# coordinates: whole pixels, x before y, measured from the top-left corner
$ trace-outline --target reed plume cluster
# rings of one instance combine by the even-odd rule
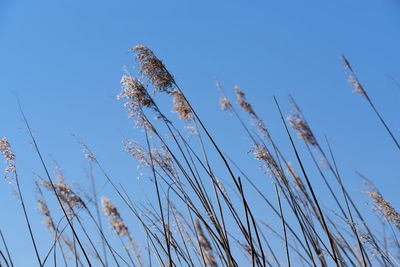
[[[0,153],[5,157],[6,161],[6,167],[4,173],[5,173],[5,177],[11,184],[11,182],[16,176],[15,157],[15,156],[7,139],[8,138],[3,137],[0,141]]]
[[[231,119],[237,120],[248,141],[248,150],[263,172],[247,172],[214,138],[214,133],[196,112],[196,104],[191,101],[162,61],[147,46],[139,45],[132,49],[138,69],[137,73],[126,72],[121,78],[121,90],[117,97],[123,104],[135,126],[143,130],[134,132],[143,135],[138,141],[124,136],[122,148],[137,165],[139,174],[127,173],[125,178],[141,176],[137,183],[151,184],[152,190],[147,185],[145,194],[151,196],[145,201],[136,198],[136,188],[124,187],[124,181],[117,180],[86,144],[78,140],[88,164],[86,172],[92,183],[87,187],[69,181],[57,163],[53,174],[42,155],[25,114],[20,111],[43,169],[35,178],[37,209],[50,235],[48,246],[38,246],[20,190],[15,156],[7,139],[0,139],[0,152],[5,158],[5,177],[17,190],[17,195],[22,207],[36,259],[32,259],[33,265],[50,266],[62,264],[66,266],[250,266],[399,266],[400,256],[400,215],[395,208],[370,182],[366,183],[367,192],[374,211],[379,216],[384,234],[377,229],[376,224],[349,192],[334,155],[333,147],[325,137],[326,150],[294,100],[290,98],[293,110],[286,119],[275,97],[277,115],[281,120],[282,131],[291,150],[283,150],[254,106],[250,104],[244,91],[237,86],[232,89],[237,101],[231,101],[217,80],[217,88],[222,96],[219,101],[222,110],[230,114]],[[355,93],[366,99],[378,116],[398,148],[397,140],[376,109],[347,59],[343,56],[347,77]],[[13,237],[0,231],[2,242],[0,246],[0,266],[13,266],[17,256],[16,248],[11,248],[6,240]],[[169,108],[159,104],[159,94],[171,99]],[[316,186],[317,180],[323,183],[323,189]],[[170,111],[177,113],[179,120],[171,115]],[[113,194],[103,191],[107,186]],[[110,227],[102,227],[105,220]],[[324,162],[324,169],[319,162]]]

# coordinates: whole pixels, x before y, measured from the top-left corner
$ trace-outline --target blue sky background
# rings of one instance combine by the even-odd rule
[[[387,75],[400,81],[400,2],[396,0],[308,1],[78,1],[18,1],[0,0],[0,135],[8,138],[17,156],[17,166],[26,200],[40,244],[48,245],[49,239],[35,208],[33,184],[34,174],[42,171],[19,113],[15,95],[18,94],[46,160],[50,164],[53,159],[58,161],[69,181],[86,184],[83,169],[86,165],[79,146],[70,134],[76,134],[92,148],[103,165],[115,179],[127,186],[132,194],[143,200],[142,190],[151,196],[152,188],[146,181],[134,179],[138,176],[136,164],[121,148],[121,137],[141,138],[141,133],[133,127],[122,105],[116,100],[124,65],[133,72],[134,60],[127,50],[140,43],[147,45],[162,59],[200,115],[224,151],[243,164],[243,168],[258,179],[262,176],[251,156],[245,154],[251,144],[237,122],[219,108],[215,79],[216,75],[229,96],[233,96],[233,86],[237,85],[245,91],[248,99],[267,124],[278,144],[294,160],[272,97],[278,98],[286,115],[290,112],[287,95],[292,94],[308,119],[314,132],[322,143],[325,133],[331,141],[344,182],[361,206],[367,198],[359,193],[363,186],[354,171],[359,171],[374,181],[385,197],[398,207],[399,153],[364,99],[351,93],[351,89],[346,80],[340,55],[345,54],[350,61],[360,80],[394,133],[399,138],[400,89]],[[0,229],[4,232],[13,253],[19,266],[33,266],[34,256],[20,207],[12,193],[11,187],[5,182],[0,186],[1,212]],[[104,194],[113,199],[117,199],[112,190],[107,187]]]

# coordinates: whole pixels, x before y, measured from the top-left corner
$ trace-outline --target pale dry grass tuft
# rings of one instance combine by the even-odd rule
[[[191,111],[190,107],[187,101],[181,92],[177,90],[173,90],[171,93],[173,97],[173,101],[174,107],[173,112],[176,112],[179,116],[179,118],[188,122],[192,120],[193,119],[193,115]]]
[[[352,68],[349,62],[346,58],[346,57],[342,55],[342,59],[345,65],[345,68],[349,84],[353,87],[353,93],[355,93],[364,97],[367,99],[369,99],[368,95],[359,81]]]
[[[3,137],[0,141],[0,153],[5,157],[6,161],[5,176],[6,180],[10,183],[16,178],[15,156],[7,139],[8,138]]]
[[[211,245],[209,241],[205,235],[199,221],[198,222],[197,220],[195,225],[198,236],[198,241],[201,249],[203,253],[205,262],[207,266],[214,267],[218,266],[217,265],[216,261],[213,254]]]
[[[363,192],[366,194],[370,197],[374,205],[373,210],[377,212],[378,214],[382,215],[385,220],[391,223],[393,223],[400,231],[400,215],[391,204],[389,201],[385,200],[381,194],[377,189],[375,186],[368,182],[366,182],[366,186],[370,191]]]
[[[115,206],[112,204],[110,200],[104,197],[101,199],[102,209],[104,213],[107,217],[109,222],[110,227],[114,230],[116,234],[122,237],[127,235],[128,237],[129,233],[128,229]]]
[[[220,98],[219,102],[222,110],[227,111],[232,111],[232,106],[230,102],[227,98]]]
[[[273,177],[278,178],[283,176],[283,175],[278,166],[274,158],[266,147],[267,146],[261,145],[263,144],[256,143],[253,147],[249,152],[253,152],[254,158],[258,160],[260,162],[259,167],[264,170],[265,173],[269,173],[271,177]]]
[[[151,50],[147,47],[143,45],[138,45],[131,50],[136,54],[136,58],[140,65],[140,71],[139,71],[142,76],[147,78],[154,86],[155,92],[159,91],[164,92],[170,92],[173,87],[174,81],[173,77],[167,70],[161,60],[157,58]]]
[[[300,109],[299,108],[293,100],[292,99],[291,103],[294,109],[293,110],[290,115],[287,119],[291,127],[291,128],[295,130],[299,138],[305,142],[310,146],[315,146],[319,145],[307,122],[303,116]]]

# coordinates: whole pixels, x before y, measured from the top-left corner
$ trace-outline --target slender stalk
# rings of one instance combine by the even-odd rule
[[[284,235],[285,247],[287,260],[288,266],[289,267],[291,266],[290,262],[290,258],[289,253],[288,244],[286,232],[285,220],[283,215],[280,198],[277,186],[276,183],[275,185],[274,183],[276,192],[279,205],[280,215],[283,228]]]
[[[351,221],[350,224],[352,229],[354,234],[355,234],[360,251],[361,255],[362,255],[363,265],[365,267],[367,266],[364,254],[365,253],[363,245],[361,243],[353,218],[348,202],[344,189],[339,173],[335,159],[330,145],[326,136],[325,135],[326,142],[328,146],[330,154],[331,154],[332,161],[333,161],[336,172],[339,182],[343,195],[348,212]]]
[[[334,246],[334,242],[330,234],[323,215],[313,189],[306,173],[301,160],[298,154],[297,150],[295,146],[292,138],[289,132],[288,128],[284,119],[278,103],[275,96],[274,97],[275,102],[280,114],[281,118],[282,121],[285,127],[286,131],[291,143],[293,149],[306,181],[312,195],[314,201],[317,206],[320,218],[321,218],[323,225],[323,227],[328,238],[331,247],[333,258],[334,261],[337,267],[339,267],[339,263]]]
[[[49,182],[54,192],[58,202],[70,227],[74,237],[75,237],[80,247],[89,266],[92,266],[88,256],[85,251],[71,222],[66,212],[58,195],[55,187],[48,171],[45,163],[39,150],[36,140],[33,135],[32,131],[25,115],[19,102],[18,100],[19,109],[24,121],[34,145],[36,151],[38,155],[44,169]]]
[[[12,267],[14,266],[13,263],[13,262],[10,255],[7,244],[6,245],[5,239],[1,230],[0,231],[0,235],[4,246],[7,254],[8,259]]]

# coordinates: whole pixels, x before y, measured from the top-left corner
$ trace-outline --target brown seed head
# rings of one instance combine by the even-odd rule
[[[236,87],[235,85],[234,90],[237,96],[237,102],[244,112],[248,114],[252,119],[251,123],[257,127],[259,133],[262,138],[267,138],[272,144],[272,139],[267,128],[266,127],[262,119],[256,114],[254,110],[250,104],[246,99],[244,92],[237,86]]]
[[[238,104],[242,109],[243,111],[247,113],[251,116],[253,116],[257,117],[257,116],[252,107],[247,101],[244,92],[237,86],[235,86],[234,89],[235,92],[237,97],[236,100]]]
[[[222,110],[229,111],[229,112],[232,111],[232,106],[230,102],[227,98],[220,98],[219,102]]]
[[[36,201],[38,201],[38,207],[40,214],[41,214],[45,217],[45,221],[42,222],[45,226],[50,232],[55,232],[56,230],[56,228],[53,220],[51,216],[50,212],[46,203],[42,198],[40,198]]]
[[[121,80],[122,87],[122,91],[117,97],[118,100],[125,100],[124,106],[130,111],[130,116],[135,117],[140,110],[145,107],[150,108],[154,106],[154,103],[144,86],[139,79],[130,77],[124,75]]]
[[[216,261],[212,252],[212,248],[210,243],[205,235],[201,226],[200,222],[197,220],[195,225],[198,236],[198,241],[204,256],[204,259],[207,267],[208,266],[216,267],[217,265]]]
[[[155,92],[159,91],[164,92],[168,92],[172,89],[175,82],[172,75],[168,71],[165,67],[161,60],[157,58],[151,50],[147,47],[143,45],[138,45],[131,50],[136,54],[136,58],[140,65],[140,72],[142,76],[147,78],[154,86]]]
[[[0,141],[0,153],[5,157],[7,166],[6,165],[5,172],[5,177],[8,182],[11,183],[14,178],[15,180],[17,173],[16,174],[15,159],[15,155],[12,150],[7,138],[3,137]]]
[[[134,78],[126,76],[123,76],[121,81],[123,90],[121,92],[117,97],[118,100],[125,100],[124,106],[130,111],[129,116],[135,118],[135,127],[141,127],[145,129],[150,132],[154,130],[150,122],[146,118],[143,111],[143,108],[151,108],[155,110],[157,109],[153,100],[139,79]]]
[[[316,139],[311,130],[311,129],[302,114],[301,111],[293,99],[291,99],[291,103],[293,107],[293,110],[291,114],[287,119],[292,129],[294,129],[297,133],[298,137],[311,146],[317,146],[318,144]]]
[[[392,223],[400,230],[400,213],[397,212],[394,208],[389,201],[385,200],[381,194],[377,189],[375,186],[370,183],[366,182],[366,186],[371,190],[363,193],[365,193],[369,196],[374,204],[374,208],[372,208],[385,218],[384,219],[389,222]]]
[[[251,152],[253,152],[255,159],[259,160],[260,162],[259,167],[263,169],[265,173],[271,173],[269,174],[273,177],[279,178],[282,178],[284,175],[279,168],[274,158],[268,150],[265,145],[260,144],[256,143],[250,151]]]
[[[359,81],[352,68],[349,62],[345,56],[342,56],[342,59],[344,63],[346,72],[348,79],[349,84],[353,87],[353,93],[355,93],[364,97],[368,100],[369,100],[369,98],[366,92],[363,87]]]
[[[57,170],[55,175],[57,180],[57,183],[53,184],[56,192],[54,192],[53,188],[51,185],[51,183],[42,179],[41,184],[43,186],[49,191],[51,191],[53,194],[56,193],[60,199],[65,209],[71,211],[72,208],[77,207],[79,208],[84,207],[84,203],[82,199],[65,183],[65,179],[61,170],[57,164],[56,165],[56,170]]]
[[[193,115],[191,111],[190,107],[187,101],[183,95],[181,91],[175,90],[174,89],[171,93],[173,97],[173,101],[174,107],[173,112],[179,113],[178,114],[180,119],[182,119],[188,122],[192,120],[193,119]]]
[[[101,201],[104,214],[108,217],[110,227],[120,236],[128,236],[129,232],[127,227],[124,223],[119,213],[116,208],[111,202],[110,200],[104,197],[103,197]]]

